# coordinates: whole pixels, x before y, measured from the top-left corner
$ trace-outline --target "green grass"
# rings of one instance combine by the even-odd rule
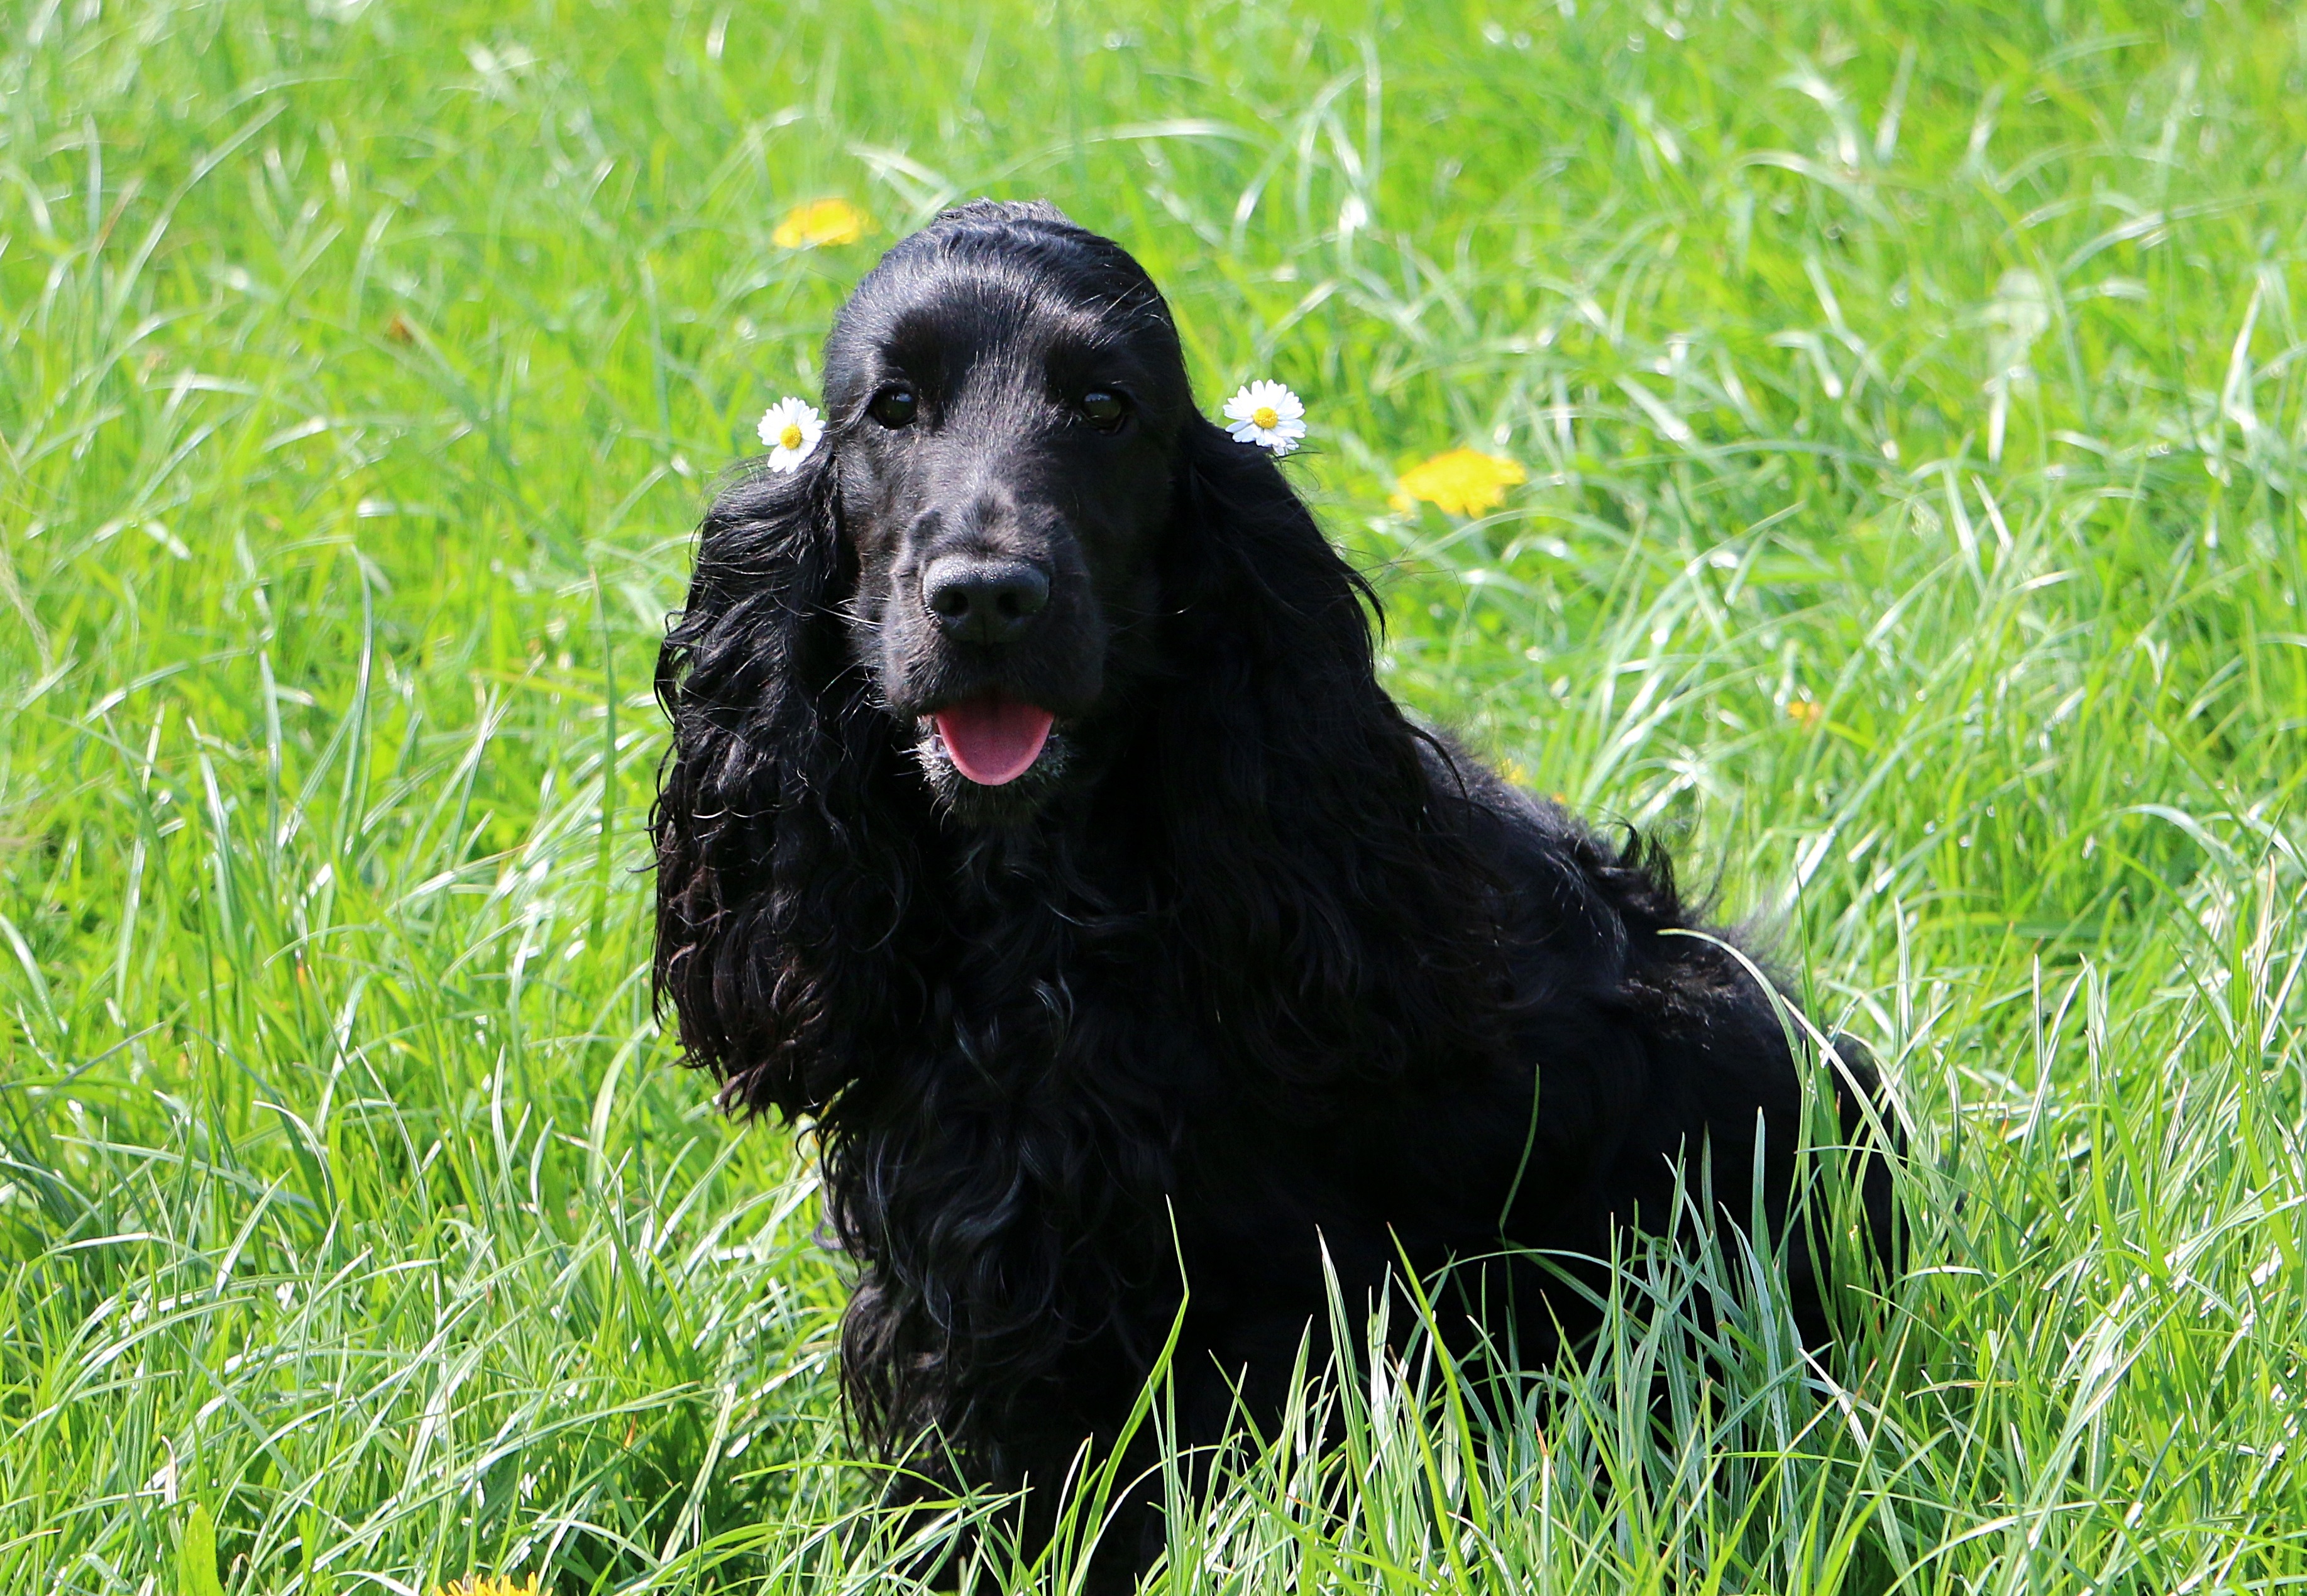
[[[703,496],[777,393],[811,390],[828,316],[881,245],[956,196],[1046,194],[1134,249],[1172,295],[1205,406],[1268,373],[1308,397],[1316,444],[1289,468],[1390,596],[1392,684],[1546,792],[1671,834],[1692,877],[1771,925],[1817,1013],[1877,1048],[1915,1135],[1913,1267],[1844,1356],[1805,1371],[1762,1287],[1744,1293],[1711,1363],[1640,1307],[1748,1270],[1742,1257],[1633,1260],[1604,1343],[1488,1433],[1430,1361],[1346,1383],[1343,1454],[1280,1444],[1172,1531],[1177,1591],[2261,1592],[2307,1585],[2307,1146],[2300,789],[2307,776],[2307,12],[2260,4],[1531,0],[1410,8],[949,0],[745,6],[15,0],[0,44],[0,1588],[22,1592],[407,1592],[476,1571],[585,1592],[880,1588],[895,1551],[837,1422],[828,1338],[845,1291],[790,1136],[721,1120],[650,1017],[644,821],[664,731],[646,686]],[[1461,442],[1514,456],[1531,480],[1479,520],[1389,511],[1394,471]],[[862,244],[792,253],[769,239],[788,204],[833,193],[879,219]]]

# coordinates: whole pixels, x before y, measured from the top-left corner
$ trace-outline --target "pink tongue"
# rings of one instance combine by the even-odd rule
[[[972,782],[990,786],[1007,784],[1025,773],[1040,755],[1054,719],[1049,711],[1026,703],[989,697],[951,705],[933,716],[936,729],[956,767]]]

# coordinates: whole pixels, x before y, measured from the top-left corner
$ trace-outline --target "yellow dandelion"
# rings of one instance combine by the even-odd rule
[[[797,249],[850,244],[860,238],[872,224],[869,215],[843,198],[828,196],[796,205],[785,213],[773,233],[773,244],[783,249]]]
[[[1511,459],[1462,448],[1438,454],[1401,473],[1392,504],[1406,513],[1419,501],[1430,502],[1452,516],[1473,516],[1503,503],[1506,489],[1528,480],[1525,469]]]
[[[1822,719],[1824,713],[1822,705],[1809,699],[1790,699],[1785,707],[1786,715],[1805,729],[1814,728]]]
[[[518,1583],[510,1578],[476,1575],[439,1587],[434,1596],[544,1596],[537,1577],[534,1573],[525,1581]]]

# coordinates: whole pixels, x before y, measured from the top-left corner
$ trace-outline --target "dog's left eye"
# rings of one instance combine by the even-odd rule
[[[891,387],[875,395],[869,407],[870,415],[882,426],[893,429],[905,427],[914,419],[917,410],[917,399],[911,390],[904,387]]]
[[[1105,390],[1093,390],[1084,393],[1078,403],[1079,411],[1092,425],[1102,430],[1110,431],[1119,426],[1126,412],[1126,406],[1119,395]]]

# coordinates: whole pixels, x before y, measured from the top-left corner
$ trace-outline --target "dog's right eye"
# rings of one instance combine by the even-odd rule
[[[869,406],[869,414],[881,425],[893,429],[906,426],[914,419],[917,409],[917,398],[910,389],[897,387],[885,390],[875,396]]]
[[[1084,394],[1078,403],[1079,411],[1094,426],[1102,431],[1112,431],[1119,426],[1124,416],[1126,407],[1119,395],[1107,390],[1092,390]]]

